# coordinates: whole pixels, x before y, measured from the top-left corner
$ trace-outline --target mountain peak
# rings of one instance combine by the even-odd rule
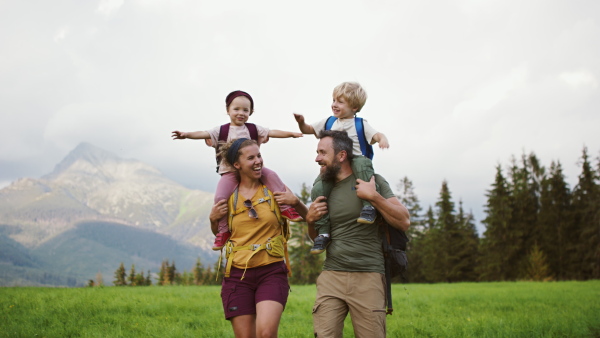
[[[83,160],[88,162],[95,166],[99,166],[109,161],[121,161],[122,159],[112,153],[86,142],[82,142],[77,146],[59,163],[55,167],[54,171],[46,177],[51,177],[56,176],[70,167],[74,163],[80,160]]]

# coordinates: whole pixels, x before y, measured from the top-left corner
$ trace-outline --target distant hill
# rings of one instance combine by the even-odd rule
[[[106,276],[104,272],[116,270],[121,261],[130,266],[134,262],[141,269],[154,269],[164,259],[174,260],[181,271],[191,269],[197,257],[202,257],[206,265],[211,263],[218,257],[210,250],[213,238],[208,221],[208,217],[214,194],[186,188],[162,175],[157,169],[137,160],[122,159],[111,153],[84,142],[67,155],[55,168],[53,172],[39,179],[23,178],[0,190],[0,269],[0,285],[6,285],[6,271],[33,269],[49,271],[82,281],[93,278],[98,271],[103,271],[105,281],[112,280],[112,275]]]

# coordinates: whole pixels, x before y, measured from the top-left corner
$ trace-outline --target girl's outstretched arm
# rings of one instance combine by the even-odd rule
[[[304,135],[302,133],[298,133],[289,131],[285,131],[270,129],[272,130],[269,130],[268,136],[274,138],[296,138],[301,137]]]
[[[208,132],[204,131],[187,132],[177,131],[177,130],[172,132],[172,136],[174,140],[177,139],[210,139],[210,135]]]

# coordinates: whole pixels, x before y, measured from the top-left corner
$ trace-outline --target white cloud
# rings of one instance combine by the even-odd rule
[[[111,15],[120,9],[124,3],[124,0],[101,0],[99,5],[98,6],[96,11],[102,14],[107,17]]]
[[[471,89],[468,94],[469,98],[461,102],[454,108],[453,113],[454,118],[461,119],[466,119],[471,118],[476,114],[488,111],[504,99],[509,96],[511,91],[515,90],[523,86],[529,78],[529,72],[527,67],[523,65],[513,69],[506,77],[484,84],[478,83],[476,87]]]
[[[538,2],[460,0],[424,2],[392,0],[307,2],[154,0],[107,1],[76,1],[66,5],[40,3],[41,9],[33,13],[25,2],[7,2],[8,10],[0,12],[0,51],[0,92],[5,94],[0,102],[0,160],[8,166],[0,169],[0,181],[12,181],[22,174],[41,176],[80,142],[87,141],[124,157],[141,159],[169,173],[173,179],[211,191],[218,178],[214,171],[214,151],[195,141],[170,141],[170,130],[204,130],[227,122],[223,99],[229,91],[242,88],[254,95],[257,109],[250,122],[281,130],[297,130],[291,112],[300,112],[312,123],[328,115],[332,88],[344,80],[355,80],[363,84],[370,95],[362,116],[390,138],[391,149],[376,152],[375,168],[394,185],[405,175],[412,179],[425,208],[436,201],[442,179],[447,178],[455,199],[464,198],[466,208],[481,212],[485,192],[493,180],[494,166],[524,151],[534,151],[547,166],[552,159],[560,159],[572,178],[582,145],[600,145],[599,123],[600,26],[600,2],[587,0]],[[315,138],[307,136],[299,140],[272,140],[262,148],[267,165],[277,171],[293,189],[312,181],[319,168],[314,164]]]
[[[569,85],[576,88],[584,87],[588,87],[597,88],[598,86],[598,82],[594,76],[588,71],[575,71],[573,72],[564,72],[559,75],[560,79]]]
[[[69,27],[67,26],[63,26],[57,31],[53,38],[54,42],[59,42],[60,40],[64,40],[69,32]]]

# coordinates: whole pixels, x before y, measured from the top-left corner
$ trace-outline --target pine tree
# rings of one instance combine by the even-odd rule
[[[415,261],[409,260],[409,277],[411,282],[441,282],[443,278],[438,264],[436,264],[439,252],[437,246],[442,240],[440,230],[436,228],[437,221],[432,207],[429,205],[424,222],[424,231],[422,236],[413,238],[411,243],[410,250],[411,255],[409,259],[413,256]]]
[[[152,284],[151,276],[151,272],[152,271],[148,270],[145,280],[145,284],[143,285],[147,286],[151,286]]]
[[[568,269],[567,262],[568,248],[576,248],[576,244],[570,238],[569,232],[572,225],[571,214],[571,194],[568,185],[565,181],[560,162],[552,161],[550,168],[549,176],[542,181],[542,190],[540,198],[540,211],[538,217],[538,225],[536,228],[539,233],[538,236],[539,250],[546,253],[547,261],[549,268],[549,274],[554,276],[559,280],[564,280],[569,279],[567,273]]]
[[[195,266],[193,270],[193,284],[196,285],[202,285],[204,282],[204,270],[205,272],[203,265],[202,265],[200,257],[198,257]]]
[[[432,229],[435,227],[436,221],[434,212],[432,207],[430,205],[426,214],[425,221],[424,225],[426,229]]]
[[[598,211],[600,208],[600,189],[598,183],[598,174],[592,168],[587,152],[587,148],[584,146],[581,162],[581,166],[582,170],[572,195],[573,199],[574,225],[572,229],[572,233],[577,241],[576,247],[571,251],[576,252],[572,257],[570,266],[574,277],[578,279],[585,279],[600,278],[600,221],[598,218]]]
[[[178,285],[183,285],[188,286],[193,284],[194,278],[193,273],[186,270],[184,270],[179,279]]]
[[[422,273],[422,257],[421,246],[424,239],[426,228],[425,223],[421,214],[422,209],[417,195],[414,190],[413,182],[407,177],[403,177],[397,185],[398,192],[397,196],[401,203],[408,209],[410,217],[410,226],[407,232],[409,242],[407,245],[407,256],[409,264],[406,273],[407,280],[414,282],[424,281],[425,279]]]
[[[454,207],[452,200],[450,191],[446,180],[443,180],[439,198],[436,204],[436,221],[432,228],[428,230],[423,243],[423,273],[428,282],[456,282],[464,279],[460,272],[462,264],[462,240],[460,232],[458,229]]]
[[[161,264],[161,267],[159,272],[158,281],[158,285],[167,285],[171,284],[171,279],[170,281],[168,272],[169,268],[169,265],[168,260],[163,260]]]
[[[527,279],[535,281],[547,281],[552,280],[550,273],[550,269],[547,261],[546,256],[536,243],[535,243],[528,256]]]
[[[136,273],[134,264],[132,264],[128,278],[129,284],[131,286],[136,286]]]
[[[175,266],[175,261],[172,262],[170,266],[168,261],[167,264],[167,274],[169,282],[169,285],[176,285],[178,281],[177,282],[177,277],[179,277],[177,272],[177,268]]]
[[[533,206],[531,210],[535,213],[535,223],[530,224],[528,228],[530,229],[525,245],[530,251],[533,245],[541,242],[541,237],[544,229],[539,227],[542,225],[538,220],[540,209],[541,211],[541,198],[543,187],[543,182],[546,181],[546,169],[541,165],[539,160],[533,152],[526,158],[525,166],[526,165],[530,174],[529,188]]]
[[[508,248],[508,280],[514,280],[518,279],[526,275],[527,263],[527,255],[533,244],[532,234],[533,228],[537,221],[538,205],[537,196],[534,189],[533,178],[526,156],[522,155],[522,167],[518,168],[514,160],[511,170],[512,213],[511,217],[511,221],[507,230],[510,234],[511,239],[506,244]]]
[[[144,276],[144,272],[142,271],[135,275],[135,286],[145,286],[146,279]]]
[[[397,186],[398,192],[397,197],[404,206],[408,209],[410,217],[411,227],[408,229],[416,229],[422,232],[422,222],[423,224],[421,213],[422,209],[420,205],[418,197],[414,191],[413,182],[405,176],[400,181]]]
[[[125,286],[127,285],[126,278],[126,273],[123,262],[122,264],[122,261],[119,267],[115,272],[115,276],[114,274],[115,279],[112,283],[116,286]]]
[[[459,211],[457,216],[458,232],[460,233],[461,243],[459,250],[458,256],[461,257],[459,263],[456,267],[459,271],[462,281],[473,281],[477,280],[476,267],[478,255],[479,239],[472,212],[466,214],[463,209],[462,201],[459,201]]]
[[[517,249],[510,245],[511,240],[515,237],[515,233],[511,232],[512,212],[512,198],[509,190],[508,183],[503,175],[501,166],[497,164],[495,179],[491,189],[485,194],[488,198],[485,211],[487,215],[483,222],[486,227],[480,246],[480,259],[477,266],[477,271],[480,280],[489,281],[498,281],[509,280],[512,276],[508,271],[512,268],[509,264],[511,258],[515,255]]]
[[[436,204],[437,210],[437,222],[436,227],[440,232],[439,236],[441,240],[438,244],[439,249],[438,260],[439,268],[443,272],[442,281],[451,282],[466,281],[474,278],[473,275],[474,261],[476,253],[476,248],[465,231],[466,227],[462,228],[456,213],[447,181],[445,179],[442,184],[442,188],[440,192],[440,198]]]

